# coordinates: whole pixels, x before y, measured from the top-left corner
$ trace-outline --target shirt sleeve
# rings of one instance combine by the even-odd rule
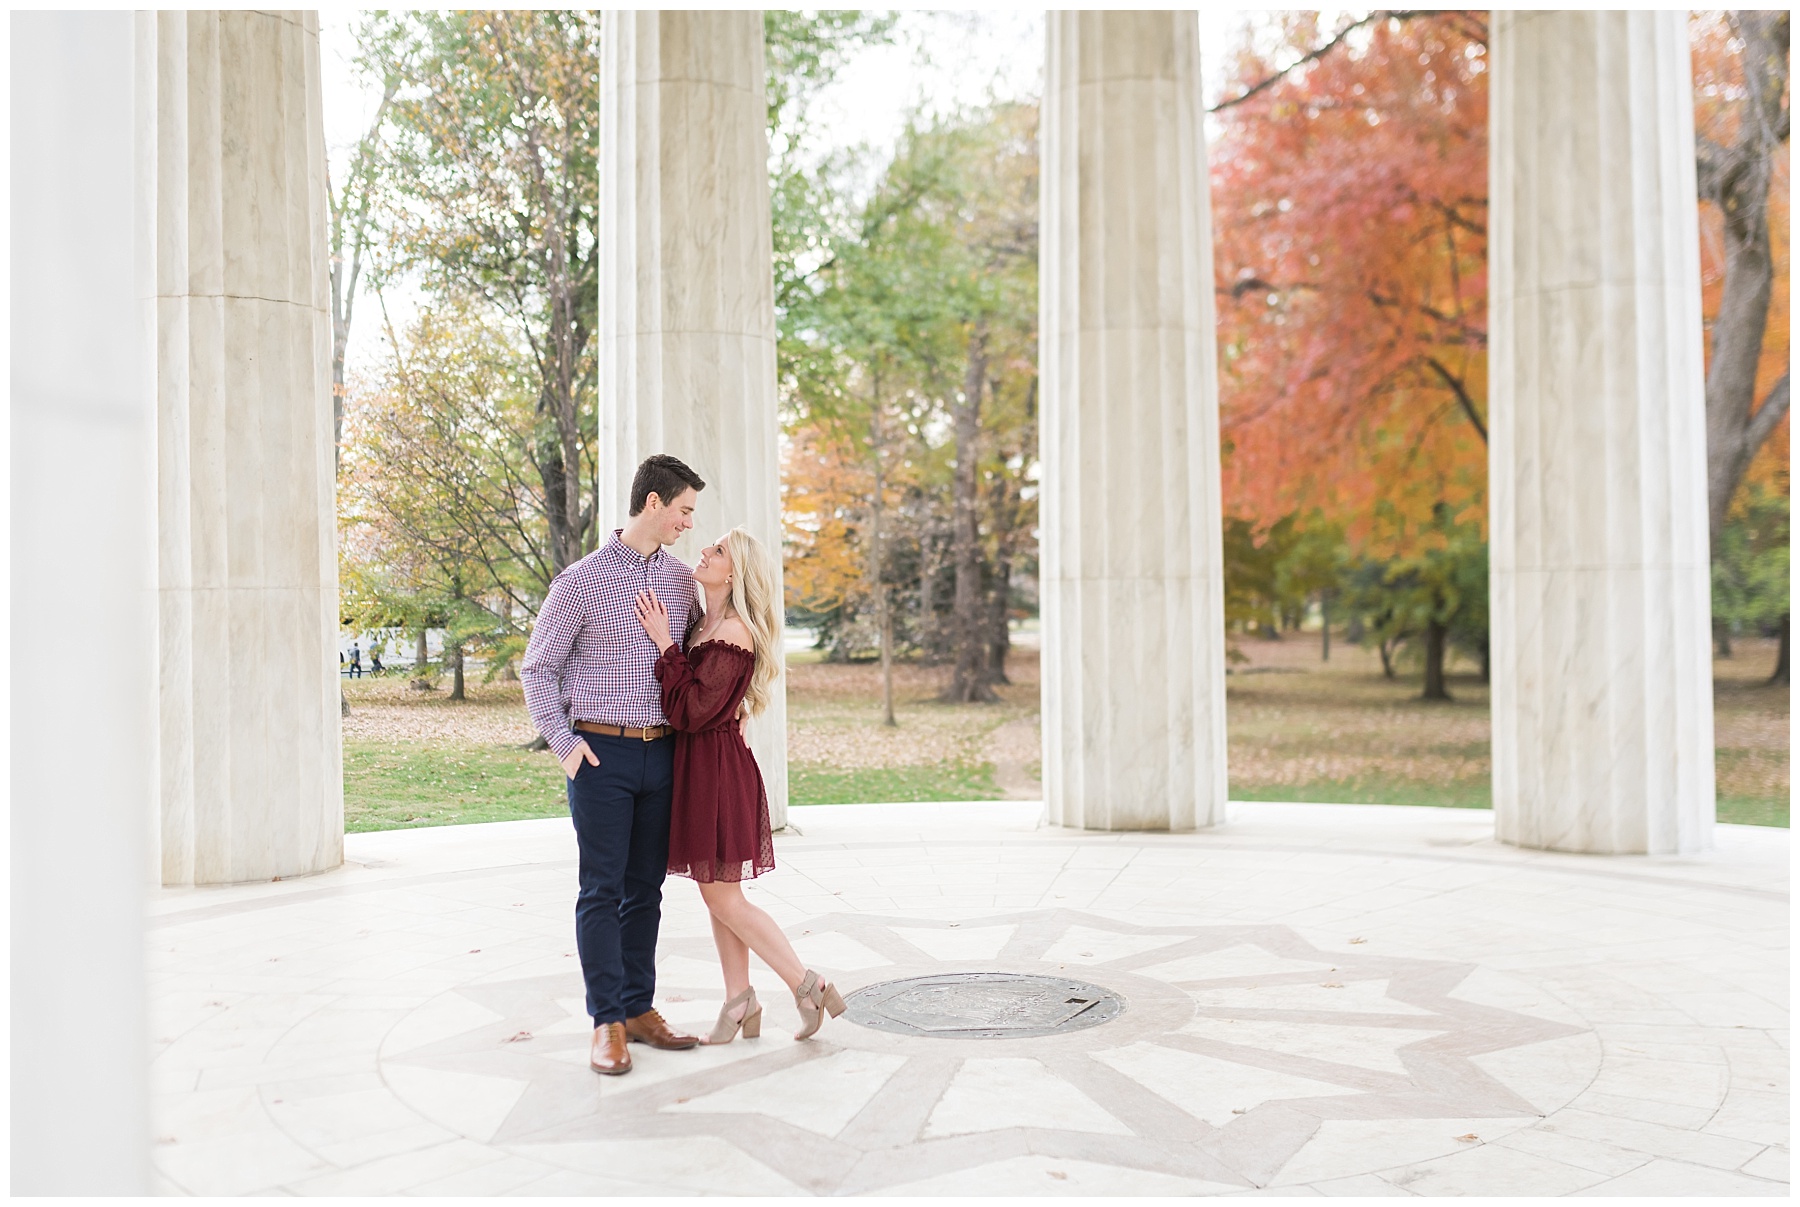
[[[661,686],[663,709],[670,724],[679,731],[696,732],[710,728],[734,713],[740,677],[734,661],[720,657],[707,658],[696,668],[681,647],[671,644],[655,664],[654,672]]]
[[[565,574],[554,579],[538,615],[520,670],[525,700],[534,724],[559,760],[567,755],[580,740],[572,730],[571,719],[562,690],[563,675],[576,639],[586,619],[580,594]]]

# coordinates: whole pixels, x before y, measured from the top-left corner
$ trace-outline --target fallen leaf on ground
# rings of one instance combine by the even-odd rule
[[[1454,1138],[1458,1141],[1468,1143],[1478,1142],[1479,1136],[1474,1133],[1468,1133]]]

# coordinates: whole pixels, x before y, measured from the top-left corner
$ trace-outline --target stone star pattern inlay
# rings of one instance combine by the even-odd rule
[[[467,985],[436,997],[392,1029],[379,1051],[383,1081],[418,1113],[471,1139],[563,1168],[680,1185],[686,1165],[698,1190],[726,1176],[745,1193],[932,1193],[965,1187],[979,1170],[1041,1166],[1045,1185],[1099,1167],[1126,1193],[1225,1193],[1393,1166],[1391,1145],[1357,1169],[1357,1139],[1372,1127],[1404,1138],[1408,1161],[1443,1155],[1531,1124],[1577,1094],[1599,1068],[1599,1045],[1575,1016],[1521,983],[1466,963],[1318,950],[1285,925],[1137,926],[1069,910],[1004,913],[957,923],[851,914],[826,915],[791,929],[802,955],[849,992],[872,982],[965,969],[1077,976],[1122,994],[1128,1008],[1109,1024],[1068,1034],[1015,1040],[949,1040],[882,1033],[834,1019],[812,1043],[792,1042],[793,1004],[776,981],[757,981],[766,1012],[763,1037],[684,1053],[632,1048],[637,1067],[624,1078],[599,1078],[586,1067],[590,1029],[576,976],[542,976]],[[720,997],[712,949],[702,938],[664,940],[658,1000],[675,1023],[704,1030]],[[1494,1074],[1545,1053],[1528,1100]]]

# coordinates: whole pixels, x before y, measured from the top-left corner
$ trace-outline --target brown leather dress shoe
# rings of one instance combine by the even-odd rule
[[[590,1066],[595,1072],[607,1075],[619,1075],[631,1071],[632,1063],[627,1046],[626,1023],[608,1023],[595,1028],[590,1053]]]
[[[682,1050],[696,1047],[699,1037],[673,1032],[657,1010],[653,1009],[629,1019],[623,1024],[629,1041],[644,1043],[661,1050]]]

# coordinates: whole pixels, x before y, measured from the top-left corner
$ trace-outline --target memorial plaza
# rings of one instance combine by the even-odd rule
[[[1038,803],[807,806],[777,840],[778,869],[751,890],[843,990],[926,973],[1009,971],[1071,978],[1121,994],[1125,1011],[1097,1027],[1044,1037],[985,1039],[888,1033],[836,1018],[804,1044],[783,986],[753,965],[768,1017],[761,1038],[680,1053],[637,1048],[630,1075],[603,1079],[587,1070],[589,1034],[570,926],[575,847],[567,821],[546,820],[350,835],[343,868],[290,883],[164,891],[149,918],[155,1185],[161,1193],[436,1194],[1478,1194],[1787,1195],[1787,830],[1723,825],[1706,855],[1586,857],[1499,845],[1480,810],[1232,803],[1226,824],[1197,834],[1083,833],[1044,825]],[[704,912],[690,883],[666,887],[658,1003],[674,1025],[704,1030],[719,1008],[718,974]]]

